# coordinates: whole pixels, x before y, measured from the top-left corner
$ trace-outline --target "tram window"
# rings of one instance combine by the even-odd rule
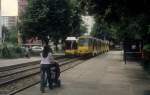
[[[66,41],[65,45],[65,49],[77,49],[77,45],[76,41]]]
[[[74,40],[72,47],[73,49],[77,49],[77,44]]]
[[[65,44],[65,49],[71,49],[71,41],[66,41]]]
[[[80,39],[79,41],[79,45],[82,46],[88,46],[89,42],[89,39]]]

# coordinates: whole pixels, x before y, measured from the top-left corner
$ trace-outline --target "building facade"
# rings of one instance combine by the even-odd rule
[[[17,22],[17,16],[3,16],[2,19],[2,25],[8,28],[10,28],[14,26],[16,26]]]
[[[17,3],[18,7],[18,16],[6,16],[1,16],[1,0],[0,1],[0,44],[2,41],[2,26],[4,26],[8,28],[8,29],[14,26],[16,26],[18,21],[19,21],[18,17],[20,14],[21,16],[21,13],[25,11],[25,7],[26,7],[28,3],[27,4],[27,0],[18,0],[18,5]],[[19,31],[18,34],[18,42],[22,41],[19,39],[21,39],[19,35]]]
[[[2,21],[2,25],[7,26],[5,27],[9,28],[13,26],[16,26],[19,14],[20,16],[21,14],[21,13],[25,11],[25,7],[27,6],[27,0],[18,0],[18,16],[4,16],[0,19],[2,19],[1,23]]]

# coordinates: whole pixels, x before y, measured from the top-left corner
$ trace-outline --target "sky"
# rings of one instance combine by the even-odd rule
[[[94,23],[94,18],[91,16],[82,16],[82,20],[83,20],[85,26],[86,26],[88,33],[84,34],[86,35],[89,35],[93,26],[93,25],[95,22]]]
[[[17,16],[18,14],[18,5],[17,0],[1,0],[1,15],[4,16]]]

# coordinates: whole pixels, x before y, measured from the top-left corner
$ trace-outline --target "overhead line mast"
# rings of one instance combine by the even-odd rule
[[[1,21],[2,23],[1,18],[1,0],[0,1],[0,46],[2,43],[2,24]]]

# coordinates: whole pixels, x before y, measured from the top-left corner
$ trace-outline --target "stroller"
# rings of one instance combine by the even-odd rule
[[[60,71],[59,64],[57,62],[53,62],[55,63],[51,64],[50,72],[51,74],[51,82],[52,82],[51,86],[54,87],[60,87],[61,86],[61,82],[59,78],[60,76]]]

